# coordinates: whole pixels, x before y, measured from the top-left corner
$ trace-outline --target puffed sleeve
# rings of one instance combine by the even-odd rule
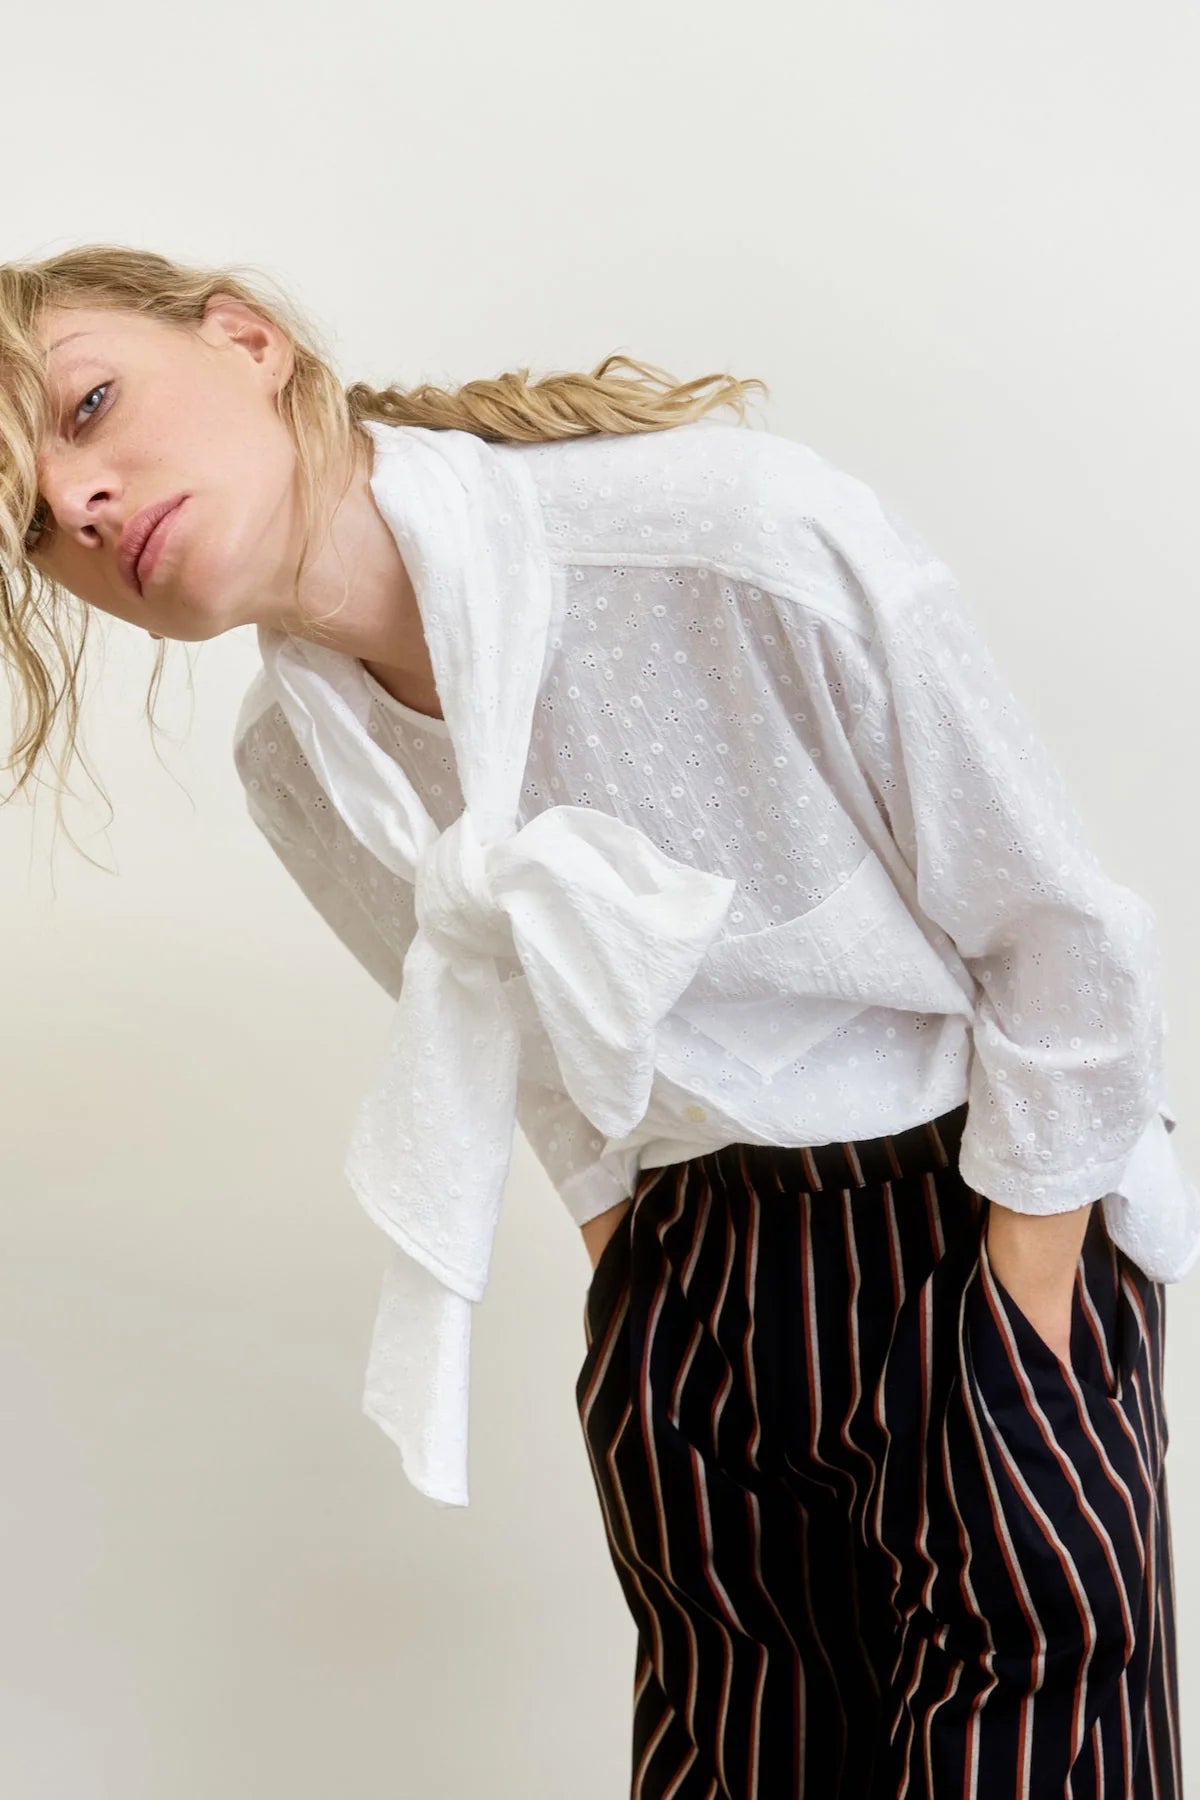
[[[867,698],[853,736],[854,752],[915,880],[919,906],[951,939],[978,984],[961,1172],[968,1185],[1017,1212],[1054,1214],[1109,1195],[1131,1212],[1129,1232],[1151,1272],[1177,1279],[1200,1250],[1199,1202],[1165,1139],[1175,1122],[1164,1087],[1165,1014],[1156,915],[1145,899],[1102,868],[1059,770],[985,644],[950,570],[907,531],[888,545],[886,589],[876,596],[874,635],[866,649]]]

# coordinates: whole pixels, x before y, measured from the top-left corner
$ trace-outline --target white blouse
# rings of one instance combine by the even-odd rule
[[[388,1050],[356,1120],[345,1168],[353,1190],[391,1240],[362,1406],[398,1446],[411,1484],[437,1503],[466,1506],[470,1312],[483,1294],[516,1122],[579,1225],[628,1196],[639,1172],[739,1141],[798,1146],[895,1133],[968,1101],[958,1167],[967,1185],[1022,1213],[1057,1213],[1099,1198],[1113,1239],[1153,1279],[1180,1280],[1200,1257],[1200,1198],[1169,1141],[1160,960],[1152,907],[1101,869],[1057,769],[991,658],[948,568],[870,487],[802,444],[756,428],[703,420],[653,433],[498,446],[464,432],[373,424],[372,490],[413,580],[444,718],[432,718],[391,697],[357,660],[259,626],[263,664],[238,713],[234,754],[250,814],[310,902],[397,1005]]]

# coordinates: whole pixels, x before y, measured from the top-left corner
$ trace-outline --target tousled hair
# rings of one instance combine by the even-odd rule
[[[663,430],[728,404],[743,423],[749,391],[770,392],[762,381],[714,373],[681,384],[656,367],[614,352],[590,372],[556,372],[532,381],[527,367],[453,387],[341,384],[319,329],[270,277],[245,265],[191,267],[158,254],[120,245],[89,243],[37,261],[0,263],[0,649],[16,704],[11,752],[2,767],[21,772],[4,804],[38,776],[39,761],[49,759],[60,777],[75,756],[88,768],[78,743],[84,659],[91,608],[33,566],[27,555],[26,537],[41,508],[36,461],[52,422],[39,322],[48,309],[92,308],[131,311],[186,330],[200,325],[208,300],[219,295],[240,301],[284,332],[293,350],[295,368],[275,401],[295,446],[303,532],[293,591],[296,601],[328,472],[346,467],[348,486],[364,420],[470,432],[492,442],[532,443],[599,434],[626,434]],[[151,732],[158,728],[152,710],[163,672],[165,643],[159,640],[145,706]],[[57,720],[65,718],[65,763],[55,760],[51,737]],[[316,634],[332,612],[310,622]]]

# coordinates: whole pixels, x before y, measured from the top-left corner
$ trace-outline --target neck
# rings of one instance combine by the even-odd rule
[[[415,591],[393,535],[378,509],[370,485],[374,448],[370,441],[355,450],[353,476],[319,546],[310,555],[300,586],[299,605],[292,594],[264,620],[270,627],[359,659],[381,685],[407,705],[442,716]],[[316,631],[308,620],[336,609],[336,615]],[[329,484],[332,495],[340,491],[340,480]]]

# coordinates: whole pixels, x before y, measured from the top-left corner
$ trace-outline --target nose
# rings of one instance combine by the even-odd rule
[[[39,469],[40,489],[60,528],[74,534],[84,533],[89,541],[98,542],[107,538],[114,548],[121,528],[114,485],[107,479],[97,479],[94,473],[81,469],[73,471],[59,463],[48,461]]]
[[[105,527],[111,517],[110,496],[106,489],[90,491],[86,489],[69,494],[65,502],[65,522],[84,534],[92,541],[100,541],[109,536],[114,547],[120,531],[119,522],[113,519],[111,531],[106,532]]]

